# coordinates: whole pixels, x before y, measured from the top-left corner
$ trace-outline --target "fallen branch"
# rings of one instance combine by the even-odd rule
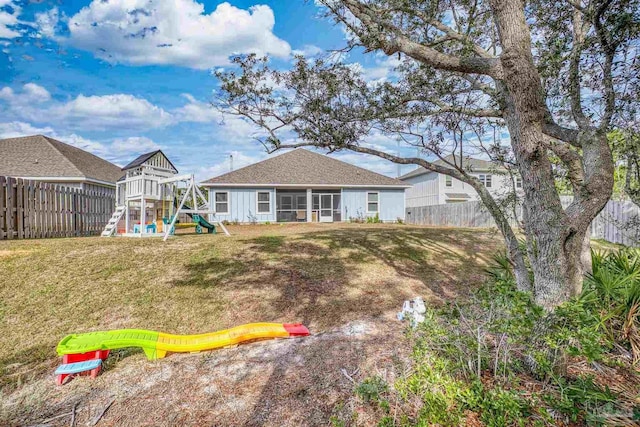
[[[76,414],[76,409],[79,403],[80,402],[75,402],[72,408],[71,416],[70,427],[74,427],[75,426]]]
[[[91,426],[95,426],[102,418],[115,401],[117,399],[113,398],[104,408],[89,424]]]
[[[340,370],[345,377],[354,384],[356,383],[354,379],[347,373],[346,369],[342,368]]]

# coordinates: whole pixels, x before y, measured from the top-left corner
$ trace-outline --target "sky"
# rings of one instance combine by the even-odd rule
[[[84,149],[122,166],[142,153],[161,148],[182,173],[195,173],[198,179],[206,179],[230,171],[230,155],[235,169],[269,157],[263,147],[251,137],[256,130],[236,117],[224,116],[210,105],[219,83],[213,74],[215,70],[232,68],[230,57],[237,54],[256,53],[269,56],[274,67],[281,69],[289,68],[296,53],[311,57],[346,46],[344,31],[322,16],[313,1],[295,0],[253,1],[151,0],[0,0],[0,138],[43,134]],[[394,61],[382,55],[354,53],[346,60],[361,64],[368,79],[383,80],[392,75]],[[347,152],[334,154],[337,158],[391,176],[408,172],[412,167],[402,167],[376,157]],[[373,136],[371,143],[397,150],[395,141]]]

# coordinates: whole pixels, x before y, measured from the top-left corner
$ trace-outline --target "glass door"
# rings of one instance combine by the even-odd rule
[[[333,205],[332,194],[320,194],[320,222],[333,222]]]

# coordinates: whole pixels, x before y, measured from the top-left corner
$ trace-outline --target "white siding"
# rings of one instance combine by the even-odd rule
[[[404,180],[408,183],[413,185],[412,187],[406,190],[406,203],[407,207],[423,206],[440,204],[439,197],[439,187],[438,174],[433,172],[431,172]]]
[[[452,185],[449,187],[446,186],[446,175],[433,172],[424,174],[403,180],[413,186],[406,191],[406,203],[408,208],[413,207],[427,206],[443,204],[447,204],[447,193],[465,193],[471,197],[465,201],[475,201],[479,200],[478,194],[470,185],[451,177]],[[513,189],[509,175],[500,175],[495,173],[485,172],[475,172],[470,175],[477,176],[482,174],[491,176],[492,186],[488,189],[494,197],[500,198],[505,196]]]

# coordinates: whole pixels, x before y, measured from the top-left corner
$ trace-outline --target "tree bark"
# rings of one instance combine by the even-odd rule
[[[517,0],[491,0],[491,6],[494,12],[502,46],[501,60],[503,71],[502,79],[496,81],[496,85],[502,98],[506,123],[510,133],[511,142],[523,180],[524,194],[525,224],[534,279],[534,297],[536,302],[547,309],[551,309],[581,292],[584,269],[582,261],[584,241],[589,224],[606,203],[611,193],[606,171],[612,171],[612,159],[602,147],[602,136],[597,132],[586,132],[583,164],[585,179],[591,187],[586,189],[584,194],[577,194],[572,207],[565,212],[556,189],[551,164],[548,157],[546,141],[549,137],[544,134],[546,108],[543,88],[532,54],[530,32],[525,20],[522,1]],[[594,174],[599,175],[600,183],[595,185]],[[602,171],[594,171],[594,167],[601,167]]]

